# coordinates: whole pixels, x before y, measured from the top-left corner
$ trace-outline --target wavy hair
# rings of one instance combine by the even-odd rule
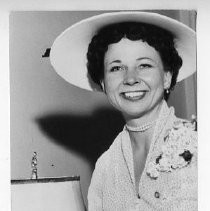
[[[176,83],[179,70],[182,65],[182,59],[179,55],[175,47],[175,38],[172,33],[162,28],[149,24],[137,22],[123,22],[109,25],[100,29],[96,35],[92,39],[89,45],[87,55],[87,65],[88,73],[92,80],[101,87],[101,83],[104,78],[104,58],[105,54],[108,49],[108,45],[119,42],[122,38],[126,38],[133,41],[140,40],[146,42],[156,50],[159,54],[164,66],[164,71],[168,72],[169,71],[172,75],[171,85],[170,86],[169,91],[173,89]],[[169,94],[164,91],[164,99],[168,100]]]

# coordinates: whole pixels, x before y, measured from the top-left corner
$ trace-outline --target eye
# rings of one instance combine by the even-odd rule
[[[124,67],[120,66],[113,66],[112,68],[111,66],[110,72],[115,72],[120,71],[124,69]]]
[[[140,69],[146,69],[154,67],[152,65],[147,63],[142,63],[144,64],[141,64],[137,67]]]

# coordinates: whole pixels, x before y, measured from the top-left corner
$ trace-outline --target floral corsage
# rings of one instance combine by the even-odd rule
[[[192,136],[190,130],[194,130],[194,129],[191,124],[186,124],[186,122],[181,121],[177,121],[174,126],[168,133],[164,138],[164,142],[161,148],[160,153],[156,156],[154,160],[148,163],[147,170],[147,175],[151,177],[153,179],[157,179],[161,171],[162,172],[171,172],[177,169],[182,168],[190,164],[195,153],[197,149],[197,143],[194,136]]]

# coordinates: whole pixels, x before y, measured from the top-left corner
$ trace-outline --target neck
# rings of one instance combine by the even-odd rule
[[[146,131],[142,133],[129,131],[129,134],[133,148],[134,150],[139,151],[137,150],[142,149],[146,151],[147,153],[149,149],[151,144],[154,128],[154,126],[153,126]]]
[[[125,117],[126,125],[133,127],[139,127],[143,125],[147,125],[149,122],[149,124],[154,122],[155,124],[155,122],[158,118],[162,105],[164,101],[162,99],[162,101],[158,103],[155,107],[148,112],[138,117]]]
[[[155,126],[156,121],[158,120],[160,111],[163,104],[163,101],[161,101],[152,111],[138,118],[134,118],[126,119],[126,125],[130,126],[131,128],[131,130],[130,131],[128,127],[127,129],[129,133],[134,149],[138,150],[138,149],[142,148],[146,150],[147,151],[149,150]],[[144,127],[144,125],[150,125],[145,129],[147,130],[137,130],[140,128]],[[132,128],[136,128],[136,132],[135,130],[132,130]]]

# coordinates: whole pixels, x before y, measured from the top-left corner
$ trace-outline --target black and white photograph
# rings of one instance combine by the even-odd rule
[[[157,9],[155,10],[107,10],[31,11],[11,11],[9,17],[10,112],[11,206],[11,211],[42,211],[46,210],[99,211],[157,211],[194,211],[198,210],[198,173],[197,162],[198,158],[197,117],[197,23],[198,10],[193,9]]]

